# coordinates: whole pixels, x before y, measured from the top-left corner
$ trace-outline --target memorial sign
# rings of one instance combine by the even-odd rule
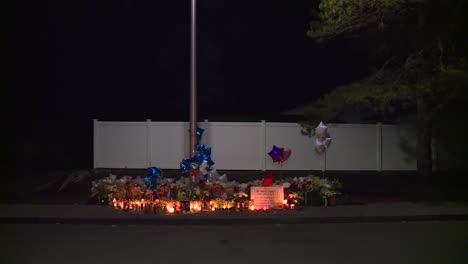
[[[284,188],[281,186],[256,187],[255,187],[252,186],[250,192],[251,202],[252,200],[255,207],[260,209],[264,208],[269,209],[279,209],[283,208],[284,192]]]

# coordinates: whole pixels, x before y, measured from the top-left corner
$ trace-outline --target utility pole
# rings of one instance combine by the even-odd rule
[[[191,59],[190,86],[190,141],[189,139],[190,145],[190,156],[194,156],[196,153],[196,149],[197,139],[196,135],[197,125],[197,89],[196,80],[197,82],[196,75],[196,0],[191,0],[191,54],[190,61]]]

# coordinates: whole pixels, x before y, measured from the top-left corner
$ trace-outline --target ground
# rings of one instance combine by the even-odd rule
[[[369,263],[468,263],[467,241],[468,233],[468,222],[412,222],[410,223],[371,223],[337,224],[283,225],[179,226],[158,226],[146,225],[142,226],[82,225],[0,225],[1,245],[0,263],[71,263],[226,263],[358,263],[362,264]]]

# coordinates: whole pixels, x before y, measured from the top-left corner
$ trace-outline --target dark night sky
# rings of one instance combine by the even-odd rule
[[[109,120],[189,121],[189,101],[190,1],[114,1],[91,1],[16,1],[13,29],[8,41],[14,64],[13,70],[14,105],[11,109],[15,120],[15,154],[18,162],[39,163],[38,158],[65,167],[91,166],[92,154],[92,119]],[[233,121],[275,120],[280,112],[312,100],[335,86],[360,77],[368,71],[364,61],[359,59],[359,52],[352,52],[349,44],[343,43],[322,47],[305,36],[312,9],[318,2],[313,0],[267,1],[198,0],[198,115],[200,120]]]

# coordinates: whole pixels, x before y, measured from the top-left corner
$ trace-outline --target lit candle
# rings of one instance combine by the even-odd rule
[[[255,210],[255,206],[253,205],[251,205],[250,208],[251,211],[254,211]]]

